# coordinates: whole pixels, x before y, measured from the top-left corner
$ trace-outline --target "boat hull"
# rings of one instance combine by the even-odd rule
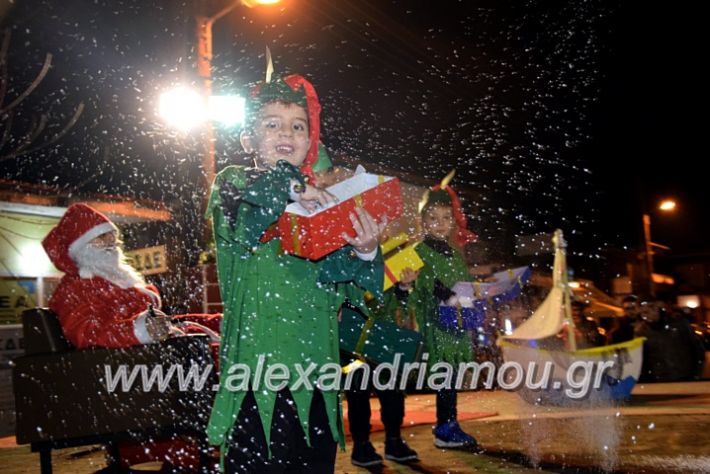
[[[547,350],[533,347],[524,341],[499,340],[505,363],[517,363],[527,372],[533,363],[540,375],[545,364],[551,365],[549,382],[546,387],[530,388],[529,384],[523,384],[515,390],[523,399],[531,403],[561,405],[574,404],[584,400],[613,401],[628,399],[640,375],[643,356],[643,338],[637,338],[627,342],[575,351]],[[581,385],[586,377],[590,378],[592,387],[582,395]],[[585,371],[585,367],[592,367],[592,372]],[[532,380],[541,380],[539,375]],[[595,385],[594,380],[600,381]]]

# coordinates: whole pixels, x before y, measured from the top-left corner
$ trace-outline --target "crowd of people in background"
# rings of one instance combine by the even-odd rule
[[[591,300],[575,299],[571,302],[572,317],[575,326],[576,348],[582,349],[623,343],[641,337],[645,338],[641,382],[665,382],[701,379],[705,365],[705,352],[710,350],[705,341],[703,328],[697,329],[690,311],[675,305],[672,299],[663,295],[659,298],[645,300],[635,295],[628,295],[620,299],[624,314],[602,317],[590,313]],[[494,342],[496,335],[504,332],[504,321],[516,312],[518,322],[534,311],[541,300],[539,293],[545,289],[529,288],[517,302],[490,312],[482,330],[486,338],[474,336],[473,344],[478,347],[476,354],[486,360],[500,361],[500,355]],[[550,338],[546,347],[550,349],[564,350],[567,336],[564,329],[557,338]],[[519,312],[526,313],[521,319]]]

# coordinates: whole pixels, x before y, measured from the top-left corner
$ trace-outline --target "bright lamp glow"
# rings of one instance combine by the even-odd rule
[[[271,5],[276,4],[280,2],[280,0],[242,0],[242,4],[247,7],[251,8],[255,6],[262,5]]]
[[[678,306],[685,307],[693,309],[700,307],[700,299],[698,295],[685,295],[683,296],[677,296],[677,302]]]
[[[233,126],[243,123],[245,115],[245,98],[237,96],[209,96],[208,107],[210,120],[216,121],[226,126]]]
[[[664,211],[670,211],[675,209],[676,205],[675,201],[669,199],[669,200],[662,201],[658,208]]]
[[[512,323],[510,319],[505,319],[504,324],[504,331],[506,335],[508,335],[512,334],[513,330],[512,329]]]
[[[193,90],[185,87],[178,87],[162,94],[160,98],[159,107],[159,114],[170,124],[181,130],[186,131],[197,126],[206,121],[207,117],[207,112],[204,100],[200,94]]]

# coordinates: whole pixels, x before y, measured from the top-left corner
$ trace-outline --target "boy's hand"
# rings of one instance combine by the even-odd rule
[[[305,190],[301,195],[300,203],[308,212],[313,212],[319,207],[325,207],[332,203],[337,202],[337,198],[327,191],[310,185],[306,185]]]
[[[356,233],[354,238],[345,233],[342,234],[343,239],[351,245],[361,254],[369,254],[376,250],[380,237],[384,230],[387,224],[387,218],[385,217],[382,222],[378,224],[362,207],[355,207],[355,214],[351,213],[350,218]]]
[[[411,288],[414,282],[417,278],[419,274],[419,271],[415,271],[408,267],[401,272],[400,279],[398,283],[400,289],[407,290]]]

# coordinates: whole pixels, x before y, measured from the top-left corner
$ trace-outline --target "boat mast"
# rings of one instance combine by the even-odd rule
[[[566,259],[566,248],[567,244],[563,238],[563,234],[561,230],[557,229],[554,234],[553,238],[553,242],[555,249],[555,255],[553,272],[555,283],[561,285],[563,292],[563,307],[565,319],[567,323],[568,346],[570,351],[574,352],[577,350],[575,332],[575,325],[571,313],[571,290],[569,286]]]

